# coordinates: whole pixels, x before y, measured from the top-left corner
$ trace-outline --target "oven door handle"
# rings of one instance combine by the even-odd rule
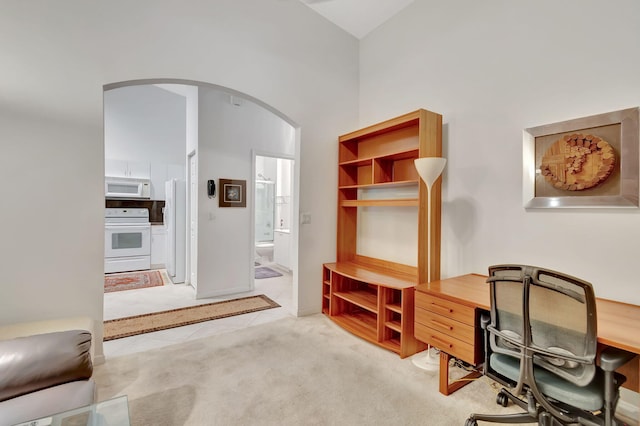
[[[105,224],[105,229],[110,230],[122,230],[128,232],[132,230],[143,230],[141,231],[149,230],[151,226],[150,224],[125,224],[123,223],[119,224],[113,223]]]

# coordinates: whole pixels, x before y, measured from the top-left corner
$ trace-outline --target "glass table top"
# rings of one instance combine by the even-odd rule
[[[109,400],[67,411],[50,416],[18,424],[17,426],[129,426],[130,424],[128,401],[127,396],[121,396]]]

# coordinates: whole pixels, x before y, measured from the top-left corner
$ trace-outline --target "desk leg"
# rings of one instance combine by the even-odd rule
[[[440,352],[439,369],[440,369],[439,376],[439,392],[445,395],[449,395],[455,392],[475,379],[481,376],[481,373],[474,371],[450,384],[449,381],[449,367],[450,355],[442,351]]]

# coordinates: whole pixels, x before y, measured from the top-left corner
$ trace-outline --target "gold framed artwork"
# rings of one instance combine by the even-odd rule
[[[637,208],[639,204],[639,108],[632,108],[529,128],[523,130],[523,202],[525,208],[618,208],[622,207]]]
[[[220,178],[219,183],[220,192],[219,199],[219,207],[246,207],[246,180],[224,179]]]

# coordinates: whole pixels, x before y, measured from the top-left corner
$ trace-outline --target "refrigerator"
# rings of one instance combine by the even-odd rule
[[[186,255],[186,181],[179,179],[171,179],[165,183],[165,198],[164,221],[167,231],[167,249],[166,266],[167,272],[173,283],[185,283]]]

